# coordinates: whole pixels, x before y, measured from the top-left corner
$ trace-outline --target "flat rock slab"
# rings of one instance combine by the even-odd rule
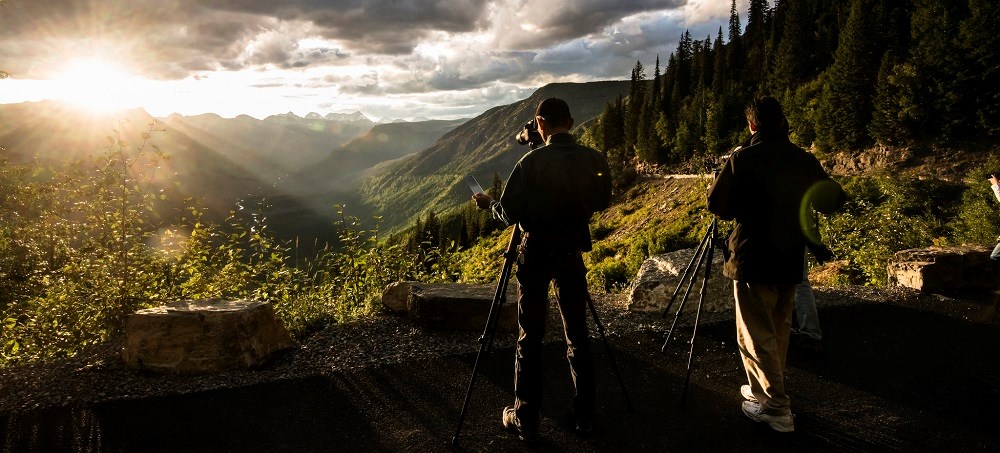
[[[990,250],[981,246],[935,246],[931,247],[902,250],[895,253],[887,265],[889,283],[915,289],[925,292],[983,290],[993,288],[990,273],[992,265],[989,258]]]
[[[158,307],[138,311],[130,316],[126,324],[125,343],[122,354],[125,364],[132,368],[172,374],[202,374],[238,368],[244,369],[262,365],[277,352],[291,347],[293,343],[288,331],[276,317],[270,305],[265,302],[210,299],[177,301]]]
[[[484,330],[496,290],[495,286],[488,284],[426,283],[405,281],[391,284],[383,291],[382,301],[385,306],[396,313],[406,314],[419,325],[433,329],[456,330]],[[517,304],[516,283],[511,281],[507,288],[506,301],[500,311],[500,329],[514,332],[517,328]]]

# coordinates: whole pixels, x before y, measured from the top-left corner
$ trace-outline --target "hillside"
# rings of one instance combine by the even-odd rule
[[[301,170],[321,160],[333,150],[367,132],[375,123],[362,116],[343,119],[327,119],[314,114],[302,118],[290,113],[270,116],[262,120],[243,115],[230,119],[213,114],[206,114],[188,117],[175,114],[161,120],[166,129],[185,134],[213,149],[229,150],[232,155],[252,161],[258,160],[261,165],[256,167],[270,180]]]
[[[359,215],[360,187],[362,179],[380,165],[428,148],[443,136],[467,120],[433,120],[384,124],[377,124],[365,134],[334,150],[318,161],[280,179],[276,184],[276,192],[282,194],[271,199],[271,221],[278,234],[288,238],[304,239],[307,243],[317,238],[322,241],[332,239],[333,231],[330,226],[336,217],[335,205],[347,205],[351,215]]]
[[[153,129],[144,152],[151,156],[156,149],[164,154],[152,176],[152,191],[162,191],[169,197],[159,208],[160,217],[168,219],[191,198],[207,210],[207,219],[222,220],[239,200],[251,197],[281,198],[282,192],[274,187],[279,178],[308,167],[328,156],[333,149],[369,130],[374,124],[369,120],[352,116],[344,120],[318,118],[306,119],[289,114],[272,116],[260,121],[245,115],[230,119],[211,114],[188,117],[173,115],[163,119],[154,118],[142,109],[102,114],[94,114],[51,101],[0,105],[0,145],[4,150],[4,157],[14,163],[25,163],[36,159],[40,162],[54,164],[86,160],[105,151],[109,143],[107,138],[117,131],[130,149],[143,145],[142,134]],[[285,200],[286,209],[301,209],[297,200],[290,198]]]
[[[528,148],[517,144],[513,137],[533,115],[534,109],[541,100],[550,97],[560,97],[568,102],[577,124],[583,123],[597,116],[609,102],[628,92],[629,81],[610,81],[577,84],[569,83],[550,84],[539,89],[528,98],[516,103],[491,109],[450,132],[433,146],[416,154],[378,167],[363,183],[361,194],[364,202],[375,213],[382,215],[387,229],[399,228],[409,223],[418,215],[428,210],[439,212],[466,202],[470,194],[463,181],[464,176],[471,174],[485,184],[497,173],[505,177]]]

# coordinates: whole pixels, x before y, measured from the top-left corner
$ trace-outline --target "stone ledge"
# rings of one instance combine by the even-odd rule
[[[990,250],[982,246],[933,246],[929,247],[903,250],[895,253],[887,265],[888,280],[890,284],[907,287],[926,292],[984,290],[992,288],[990,275],[991,263],[989,259]]]
[[[391,283],[383,292],[382,301],[387,308],[395,313],[406,314],[418,324],[424,327],[447,330],[480,330],[484,329],[496,289],[494,285],[486,284],[477,285],[450,283],[423,283],[411,281]],[[517,305],[516,282],[510,281],[507,289],[506,302],[501,309],[500,329],[506,331],[517,331]]]
[[[126,324],[125,339],[122,357],[128,367],[170,374],[202,374],[237,368],[250,368],[264,364],[277,352],[291,347],[293,343],[287,330],[275,316],[272,307],[266,302],[211,299],[175,301],[162,306],[138,311],[130,316]]]

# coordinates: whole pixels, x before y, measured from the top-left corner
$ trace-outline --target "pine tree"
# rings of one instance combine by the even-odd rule
[[[692,63],[693,50],[692,47],[692,42],[689,31],[685,31],[682,35],[675,53],[676,57],[675,62],[677,68],[671,94],[672,104],[672,109],[670,113],[675,114],[678,112],[682,102],[691,93]]]
[[[920,130],[940,140],[945,140],[967,131],[970,126],[968,112],[974,109],[968,97],[961,94],[967,89],[968,80],[960,59],[961,52],[957,44],[959,31],[959,20],[966,12],[962,2],[943,2],[936,0],[915,0],[911,23],[911,60],[920,75],[918,93],[915,102],[927,116],[920,119]]]
[[[727,51],[727,61],[726,66],[728,79],[734,81],[739,80],[743,75],[743,69],[745,58],[741,33],[742,33],[740,20],[736,5],[736,1],[732,0],[729,24]]]
[[[826,149],[858,149],[869,143],[867,127],[871,119],[874,88],[882,54],[878,50],[879,44],[871,39],[877,35],[874,29],[875,22],[870,15],[874,0],[853,0],[850,16],[841,35],[833,63],[825,75],[825,88],[820,106],[819,119],[821,126],[817,128],[818,145]]]
[[[766,57],[765,48],[766,40],[765,15],[767,8],[767,4],[766,0],[750,0],[747,21],[747,26],[744,35],[743,45],[745,46],[746,60],[746,75],[753,80],[758,81],[763,79],[766,67]]]
[[[810,75],[811,61],[811,51],[814,47],[811,34],[809,30],[803,4],[799,1],[781,1],[780,6],[783,10],[783,22],[781,39],[777,49],[772,87],[775,93],[782,93],[788,90],[793,90]]]
[[[429,211],[428,212],[426,220],[424,222],[423,232],[421,236],[421,244],[426,252],[430,246],[431,247],[437,246],[439,242],[439,235],[441,228],[441,224],[433,210]]]
[[[726,49],[723,42],[723,32],[720,26],[715,42],[713,43],[714,65],[714,71],[712,83],[712,90],[717,98],[721,95],[728,81],[726,69],[727,65],[726,55],[727,57]]]
[[[638,133],[640,115],[643,107],[646,93],[645,73],[641,61],[637,61],[632,73],[632,78],[624,124],[626,151],[630,156],[634,154]]]
[[[661,102],[661,76],[659,55],[657,53],[655,64],[654,74],[652,80],[652,84],[649,99],[649,103],[654,107],[653,111],[659,111]]]
[[[469,224],[468,223],[467,217],[463,216],[461,219],[458,241],[457,240],[458,246],[462,249],[466,249],[470,247],[471,243],[468,228]]]
[[[993,136],[1000,136],[1000,63],[1000,16],[996,15],[1000,7],[1000,0],[969,0],[970,16],[960,25],[960,37],[962,46],[968,54],[968,64],[965,68],[970,75],[970,89],[968,93],[972,98],[978,127],[986,133]]]
[[[917,86],[916,75],[913,65],[900,60],[893,51],[886,51],[879,72],[876,87],[876,92],[873,103],[873,116],[869,128],[870,135],[879,143],[887,145],[901,144],[913,136],[914,119],[921,117],[918,107],[911,102],[914,98],[913,89]]]

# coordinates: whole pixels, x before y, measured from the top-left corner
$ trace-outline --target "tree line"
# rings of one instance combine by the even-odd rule
[[[766,0],[750,0],[745,26],[733,0],[727,31],[720,27],[716,35],[697,40],[686,30],[663,65],[658,56],[650,79],[641,60],[632,69],[630,95],[607,104],[603,113],[580,136],[588,144],[607,153],[618,186],[631,181],[636,165],[692,164],[721,155],[748,136],[741,109],[755,95],[771,95],[783,103],[790,125],[790,138],[799,145],[823,151],[855,150],[875,145],[906,145],[918,142],[948,143],[1000,136],[1000,77],[998,0],[777,0],[772,7]]]

